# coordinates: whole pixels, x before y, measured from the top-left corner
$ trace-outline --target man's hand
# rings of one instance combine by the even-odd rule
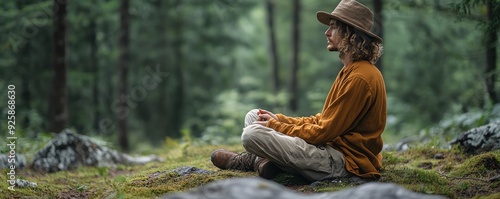
[[[259,124],[265,126],[267,126],[267,124],[270,119],[274,119],[278,121],[278,119],[276,115],[269,111],[265,110],[259,109],[259,112],[257,114],[259,118],[258,117],[258,121],[255,121],[254,124]]]

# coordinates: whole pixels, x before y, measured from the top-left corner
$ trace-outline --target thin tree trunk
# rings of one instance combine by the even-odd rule
[[[275,92],[279,91],[280,87],[279,68],[279,60],[277,50],[276,40],[275,36],[274,17],[274,4],[273,0],[266,0],[266,11],[267,13],[266,18],[268,29],[270,58],[271,63],[272,73],[273,88]]]
[[[377,32],[375,32],[379,37],[383,39],[383,17],[382,13],[383,7],[383,0],[373,0],[374,6],[374,30]],[[376,66],[382,73],[383,69],[383,57],[380,57],[378,60],[377,64],[376,62]]]
[[[21,78],[21,98],[20,103],[24,104],[22,109],[31,110],[32,99],[32,95],[30,85],[32,83],[32,79],[25,78]],[[31,64],[29,64],[30,61],[26,59],[22,56],[16,56],[16,61],[18,65],[24,66],[18,68],[20,69],[12,71],[14,76],[19,77],[28,76],[35,70]],[[27,48],[26,45],[19,45],[16,52],[20,55],[27,55],[32,53],[29,51],[33,49]],[[15,2],[17,10],[23,9],[30,2],[20,1]],[[23,122],[22,120],[20,126],[30,127],[30,117],[25,117]],[[37,133],[37,129],[33,132]]]
[[[129,24],[130,20],[129,11],[129,0],[121,0],[120,9],[120,25],[119,48],[120,52],[119,61],[119,94],[120,98],[127,96],[127,88],[128,90],[127,81],[127,65],[129,54],[128,50],[129,38]],[[125,151],[129,151],[128,134],[128,128],[127,124],[128,116],[129,111],[127,114],[121,115],[118,116],[119,143],[119,146]],[[129,108],[126,100],[119,100],[119,107]]]
[[[97,27],[96,20],[95,16],[92,16],[90,23],[90,35],[89,39],[90,45],[90,59],[91,59],[90,63],[93,75],[93,100],[92,98],[94,111],[93,118],[93,125],[92,125],[94,130],[98,130],[99,128],[100,109],[99,102],[99,91],[98,87],[99,83],[99,71],[97,54],[98,49],[97,38],[96,33],[97,35]]]
[[[67,107],[67,84],[66,52],[66,25],[67,5],[68,1],[54,0],[54,10],[53,33],[53,53],[52,57],[53,67],[52,65],[53,73],[49,105],[49,124],[48,131],[59,133],[66,127],[68,118]]]
[[[289,104],[290,108],[294,112],[298,110],[298,98],[299,100],[298,91],[298,80],[297,76],[299,67],[299,62],[298,58],[299,54],[299,40],[300,36],[299,32],[300,22],[300,0],[293,0],[292,25],[292,62],[291,60],[292,67],[291,71],[290,90],[291,95]]]
[[[493,0],[486,0],[487,14],[487,19],[488,19],[486,31],[486,68],[485,72],[486,76],[486,85],[487,91],[491,100],[495,104],[499,102],[497,94],[495,90],[496,76],[497,78],[496,69],[496,65],[497,55],[496,48],[498,43],[498,39],[497,32],[499,31],[494,24],[494,17],[493,7],[494,5]]]
[[[168,33],[167,28],[170,22],[168,18],[168,13],[163,11],[169,9],[167,8],[173,4],[163,0],[156,0],[154,3],[157,9],[158,15],[158,19],[156,23],[156,28],[160,35],[157,41],[158,46],[157,49],[161,49],[158,59],[160,62],[158,67],[164,68],[165,71],[170,71],[168,70],[169,64],[169,51],[167,51],[168,47]],[[158,125],[161,133],[154,136],[158,138],[157,140],[162,140],[166,136],[165,132],[170,132],[171,125],[169,124],[171,114],[168,114],[170,111],[168,104],[169,96],[167,79],[166,81],[158,84],[158,92],[159,96],[155,110],[159,112],[158,116],[153,121],[157,120],[155,125]],[[151,125],[154,129],[153,125]],[[159,130],[155,129],[157,131]]]
[[[184,73],[182,68],[183,62],[184,57],[182,51],[181,53],[181,48],[184,42],[183,39],[184,28],[183,25],[183,16],[181,12],[175,20],[175,40],[173,44],[174,53],[175,61],[173,71],[174,69],[175,81],[174,94],[171,119],[172,128],[171,137],[180,137],[180,131],[183,119],[184,107],[185,92],[184,85]],[[175,3],[177,7],[181,7],[183,2],[184,1],[179,0]]]

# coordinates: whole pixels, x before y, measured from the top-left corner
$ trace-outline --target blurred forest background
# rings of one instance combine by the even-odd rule
[[[44,0],[3,0],[0,6],[0,109],[4,121],[7,117],[7,85],[14,85],[16,94],[16,132],[20,138],[36,138],[49,132],[59,132],[64,128],[72,128],[78,133],[105,138],[125,150],[134,149],[141,145],[157,146],[173,140],[193,139],[213,144],[238,143],[245,113],[254,107],[295,116],[309,116],[321,111],[325,97],[342,65],[337,54],[326,51],[325,26],[316,21],[315,12],[321,10],[331,12],[339,1],[271,0],[90,0],[86,1]],[[388,121],[384,135],[385,143],[394,143],[405,137],[438,137],[446,141],[467,129],[500,119],[498,68],[498,35],[500,24],[500,0],[359,0],[376,13],[374,32],[384,37],[384,54],[378,66],[382,71],[386,82],[388,99]],[[7,122],[1,121],[0,128],[6,133]]]

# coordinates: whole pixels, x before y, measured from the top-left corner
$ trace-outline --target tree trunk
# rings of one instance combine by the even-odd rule
[[[127,97],[127,88],[128,90],[127,81],[127,65],[129,54],[128,50],[129,38],[129,24],[130,20],[129,9],[129,0],[121,0],[120,9],[120,24],[119,47],[120,52],[119,61],[119,95],[122,100],[119,100],[119,105],[117,106],[127,109],[129,108],[126,100],[122,98]],[[128,135],[127,131],[128,129],[127,122],[129,111],[125,113],[121,112],[118,116],[119,144],[122,150],[129,151]]]
[[[169,22],[168,13],[164,10],[168,10],[173,4],[163,0],[155,0],[154,5],[157,9],[158,14],[157,15],[156,28],[160,35],[157,39],[158,49],[160,49],[159,57],[157,58],[159,62],[159,67],[164,69],[162,71],[169,71],[169,61],[168,40],[168,32],[166,28],[173,24],[170,20]],[[158,84],[158,92],[159,96],[157,100],[157,105],[154,109],[159,112],[157,116],[153,120],[156,126],[151,125],[151,130],[156,130],[157,134],[154,135],[159,142],[158,143],[162,142],[165,136],[165,132],[171,132],[171,116],[170,112],[169,99],[169,87],[170,85],[166,79],[165,81]]]
[[[50,97],[49,102],[49,124],[48,131],[59,133],[66,127],[68,118],[67,107],[67,91],[66,52],[66,25],[67,5],[68,1],[54,0],[53,37],[53,46],[52,65],[53,73]]]
[[[172,108],[171,115],[172,133],[168,136],[175,137],[180,137],[180,132],[183,119],[185,94],[184,87],[184,75],[182,67],[184,58],[181,49],[184,42],[183,40],[184,26],[183,18],[182,12],[180,12],[176,20],[175,18],[175,40],[173,44],[174,53],[175,61],[173,70],[174,70],[175,83]],[[182,7],[182,3],[185,1],[179,0],[175,3],[177,7]]]
[[[100,109],[99,102],[99,71],[97,53],[98,49],[97,38],[97,27],[96,20],[95,16],[92,16],[90,23],[90,32],[89,41],[91,46],[90,47],[90,65],[92,71],[91,72],[93,75],[93,100],[92,98],[94,110],[93,117],[93,125],[92,125],[94,130],[98,130],[99,128]]]
[[[266,10],[267,14],[266,16],[268,29],[270,58],[271,66],[272,70],[272,74],[273,88],[275,92],[278,92],[280,88],[279,67],[279,60],[277,50],[275,34],[274,19],[274,4],[273,0],[266,0]]]
[[[383,7],[383,0],[373,0],[374,6],[374,28],[375,32],[379,37],[383,39],[383,17],[382,13]],[[383,57],[381,56],[376,64],[376,66],[382,73],[383,69],[383,64],[382,59]]]
[[[498,33],[498,25],[494,25],[494,14],[493,7],[494,5],[493,0],[486,0],[487,14],[487,27],[485,32],[486,34],[486,68],[485,72],[486,78],[486,85],[487,91],[489,95],[490,100],[495,104],[499,102],[497,94],[495,90],[496,74],[496,64],[497,54],[496,49],[498,42],[497,31]]]
[[[291,71],[290,90],[290,95],[291,93],[289,104],[290,109],[294,112],[298,110],[298,98],[299,100],[298,91],[298,85],[297,81],[298,81],[297,75],[299,66],[298,67],[299,62],[298,58],[299,54],[299,40],[300,34],[299,36],[300,18],[300,0],[293,0],[292,25],[292,58],[291,63],[292,67]]]

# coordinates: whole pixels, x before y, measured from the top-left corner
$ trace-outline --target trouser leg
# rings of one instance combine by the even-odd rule
[[[299,174],[310,180],[320,180],[339,177],[345,177],[350,175],[345,168],[345,161],[342,153],[328,146],[317,146],[306,143],[303,139],[296,137],[292,137],[285,135],[270,128],[259,125],[251,124],[258,119],[257,114],[258,110],[254,109],[247,114],[245,118],[245,127],[242,134],[243,145],[247,151],[261,157],[268,159],[285,171],[296,174]]]

